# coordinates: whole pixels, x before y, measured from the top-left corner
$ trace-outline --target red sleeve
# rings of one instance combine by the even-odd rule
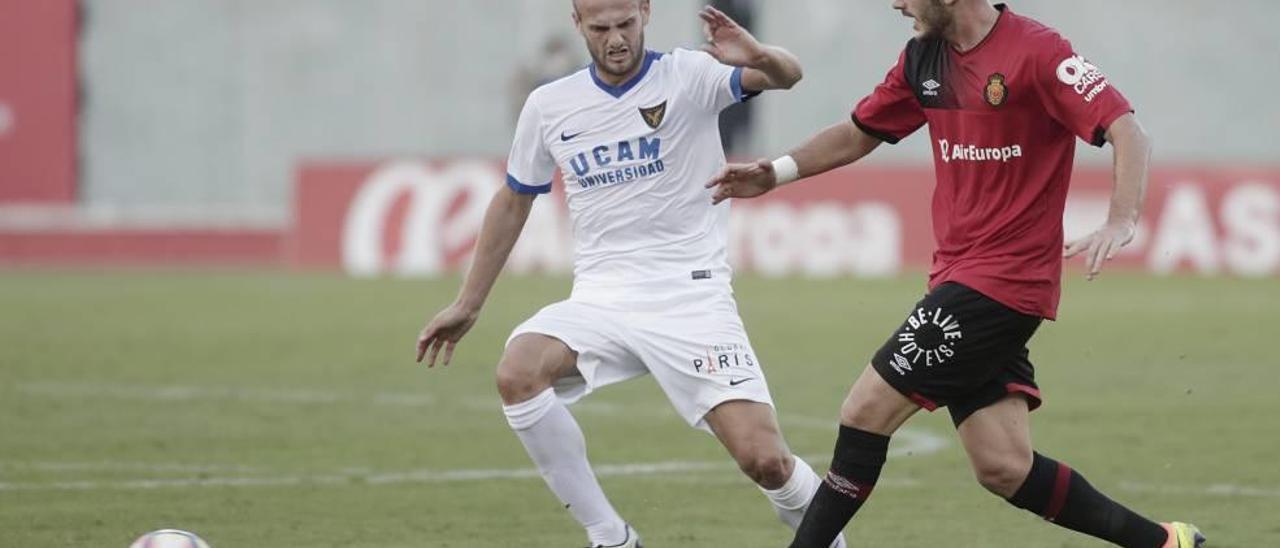
[[[925,124],[926,118],[917,98],[907,83],[904,70],[905,50],[896,64],[889,72],[884,81],[875,88],[872,93],[859,102],[852,113],[853,122],[866,133],[890,144],[895,144],[915,131]]]
[[[1115,88],[1101,71],[1082,56],[1076,54],[1070,42],[1059,36],[1055,36],[1037,61],[1038,82],[1043,103],[1050,116],[1080,138],[1098,147],[1105,145],[1105,133],[1114,121],[1124,115],[1133,111],[1132,106],[1119,90]]]

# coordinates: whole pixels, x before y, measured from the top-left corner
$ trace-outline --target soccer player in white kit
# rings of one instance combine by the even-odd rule
[[[535,197],[550,192],[555,169],[561,170],[574,239],[574,283],[570,299],[548,306],[513,331],[498,367],[497,382],[505,415],[551,490],[586,530],[591,547],[641,547],[639,536],[612,507],[590,469],[582,431],[566,407],[596,389],[650,373],[688,424],[712,432],[773,504],[781,520],[795,529],[821,481],[806,463],[792,455],[782,438],[759,359],[750,344],[733,297],[726,254],[729,208],[711,205],[711,192],[702,185],[726,164],[717,124],[720,111],[763,90],[790,88],[802,78],[798,60],[783,49],[763,45],[724,14],[710,7],[700,13],[709,42],[701,51],[652,52],[644,49],[644,29],[651,13],[649,0],[576,0],[572,17],[592,56],[592,66],[532,91],[520,116],[508,164],[507,185],[492,199],[479,237],[474,261],[456,301],[425,326],[418,340],[418,360],[434,365],[441,348],[446,365],[459,339],[469,330],[523,227]]]

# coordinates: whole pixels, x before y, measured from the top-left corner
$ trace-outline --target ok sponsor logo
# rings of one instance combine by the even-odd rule
[[[963,338],[959,320],[940,307],[929,309],[921,307],[909,316],[904,327],[898,333],[896,339],[898,346],[891,365],[897,373],[904,376],[916,367],[931,367],[944,364],[951,360],[956,354],[956,346]]]
[[[1083,57],[1079,55],[1073,55],[1060,63],[1057,69],[1057,77],[1064,84],[1071,87],[1079,95],[1083,97],[1086,103],[1090,103],[1110,85],[1105,76],[1095,65],[1090,63]]]

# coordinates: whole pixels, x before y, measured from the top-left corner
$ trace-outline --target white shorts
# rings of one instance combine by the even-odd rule
[[[744,400],[773,405],[761,364],[749,341],[732,295],[722,290],[690,297],[686,294],[677,298],[647,300],[643,303],[605,304],[570,299],[547,306],[514,330],[507,343],[524,334],[542,334],[560,340],[577,353],[578,375],[563,378],[554,385],[558,398],[571,405],[596,389],[651,373],[678,412],[691,426],[710,431],[704,420],[706,412],[727,401]]]

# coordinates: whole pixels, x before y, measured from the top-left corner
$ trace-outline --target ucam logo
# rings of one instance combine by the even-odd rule
[[[944,162],[949,163],[956,161],[998,161],[1007,163],[1013,159],[1023,157],[1023,151],[1020,145],[1015,145],[1000,147],[981,147],[973,145],[954,145],[945,139],[939,139],[939,155]]]
[[[1057,69],[1057,77],[1064,84],[1072,87],[1077,94],[1084,97],[1085,102],[1091,102],[1110,85],[1105,76],[1098,68],[1079,55],[1073,55],[1060,63]]]
[[[620,141],[614,146],[606,145],[596,146],[588,152],[582,152],[571,158],[570,163],[576,177],[576,185],[582,189],[619,184],[656,176],[666,171],[666,166],[661,158],[661,139],[656,137],[650,138],[642,137],[635,141]]]
[[[634,141],[619,141],[616,146],[608,145],[597,146],[588,151],[583,151],[571,158],[570,164],[575,174],[580,177],[588,175],[595,169],[602,169],[617,163],[633,162],[637,160],[659,160],[661,156],[661,139],[656,137],[652,138],[642,137]]]

